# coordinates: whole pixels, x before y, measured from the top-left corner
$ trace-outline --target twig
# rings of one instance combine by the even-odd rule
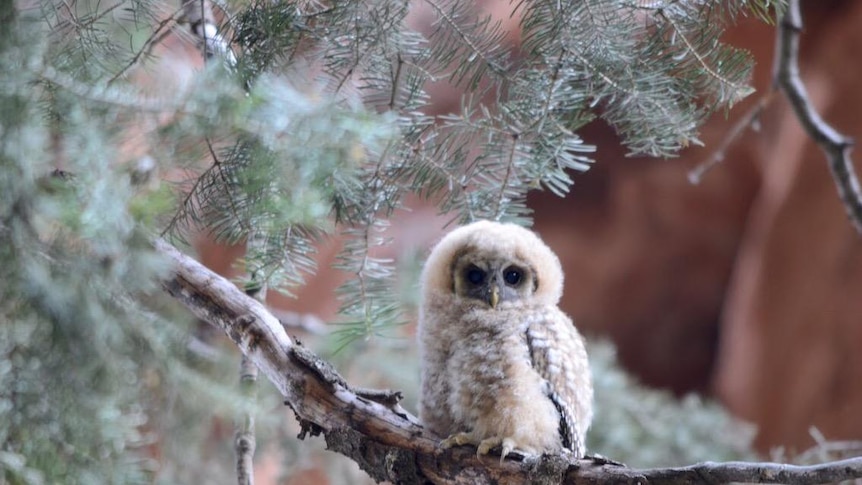
[[[789,0],[786,11],[778,29],[777,44],[777,60],[774,72],[773,82],[783,90],[805,131],[821,148],[825,153],[841,199],[850,217],[858,232],[862,233],[862,191],[850,155],[854,140],[841,134],[824,121],[813,107],[799,74],[798,55],[802,22],[799,0]]]
[[[749,128],[754,128],[758,124],[760,117],[763,112],[771,103],[777,88],[773,87],[768,90],[749,111],[733,125],[728,133],[717,147],[706,160],[700,163],[694,168],[688,172],[688,176],[689,182],[696,185],[701,182],[706,173],[724,160],[728,150],[735,141]]]
[[[239,378],[240,390],[243,400],[243,406],[235,426],[235,439],[236,471],[238,485],[254,485],[254,456],[256,445],[254,408],[257,400],[258,367],[247,355],[243,355],[240,362]],[[183,4],[184,19],[189,23],[191,31],[198,39],[201,46],[203,59],[205,63],[217,53],[229,67],[235,67],[236,61],[229,44],[218,32],[209,0],[186,0]],[[246,295],[265,305],[267,290],[266,280],[257,272],[251,270],[246,288]],[[247,246],[247,254],[251,252],[265,252],[267,240],[257,231],[248,231]],[[208,137],[206,143],[219,174],[224,178],[224,172]],[[203,176],[200,176],[186,199],[191,196]],[[229,200],[236,216],[236,210],[231,196]]]
[[[844,458],[856,456],[862,456],[862,441],[829,441],[816,427],[812,426],[809,430],[809,433],[815,441],[815,445],[795,457],[795,460],[800,463],[810,463],[818,460],[822,461],[826,460]]]
[[[240,390],[245,404],[236,426],[235,448],[236,458],[236,469],[238,485],[254,485],[254,474],[253,459],[256,448],[256,443],[254,409],[257,399],[258,368],[248,356],[243,355],[240,364]],[[265,305],[267,290],[266,283],[258,272],[251,270],[246,288],[246,295]],[[255,251],[266,251],[266,239],[258,232],[254,231],[249,234],[247,245],[247,253]]]
[[[122,69],[109,79],[106,84],[109,86],[121,78],[140,62],[142,58],[148,56],[157,45],[161,43],[170,32],[170,27],[181,19],[182,15],[182,9],[178,9],[165,19],[159,23],[154,31],[142,46]]]
[[[220,328],[280,391],[302,425],[301,437],[323,434],[329,449],[350,457],[374,479],[399,484],[430,483],[521,484],[532,483],[561,484],[648,483],[658,485],[741,482],[804,485],[862,478],[862,457],[810,466],[797,466],[774,463],[707,463],[675,468],[634,469],[556,455],[515,459],[478,458],[473,448],[438,449],[439,438],[425,431],[415,418],[397,405],[397,398],[374,400],[362,396],[377,395],[366,390],[358,395],[329,364],[291,340],[278,320],[259,302],[247,296],[228,280],[214,273],[159,238],[154,243],[156,249],[172,263],[173,270],[162,280],[162,287],[199,318]]]
[[[240,365],[240,389],[247,408],[243,410],[239,418],[236,428],[235,443],[237,480],[239,485],[254,485],[253,457],[256,449],[255,422],[253,407],[257,399],[257,389],[258,369],[249,358],[243,355]]]

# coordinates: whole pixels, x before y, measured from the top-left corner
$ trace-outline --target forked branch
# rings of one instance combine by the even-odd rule
[[[776,62],[774,74],[774,84],[780,87],[785,94],[807,134],[818,144],[825,153],[841,199],[857,231],[862,232],[862,191],[850,154],[853,144],[853,140],[841,134],[823,120],[813,106],[799,74],[798,59],[800,36],[802,29],[802,20],[799,0],[789,0],[785,14],[779,26],[777,43]]]

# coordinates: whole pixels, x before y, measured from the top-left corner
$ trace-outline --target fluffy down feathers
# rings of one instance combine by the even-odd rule
[[[443,238],[431,252],[423,271],[419,334],[422,363],[422,393],[419,416],[430,430],[444,437],[443,446],[474,444],[482,455],[498,445],[502,447],[501,459],[512,450],[533,454],[569,449],[579,457],[585,452],[584,438],[592,418],[592,382],[583,340],[568,317],[556,307],[562,293],[563,276],[557,256],[532,232],[517,225],[481,221],[456,229]]]

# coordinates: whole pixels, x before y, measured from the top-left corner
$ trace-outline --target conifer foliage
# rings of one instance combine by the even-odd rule
[[[718,41],[723,27],[744,14],[773,19],[776,6],[772,1],[527,0],[510,4],[511,16],[520,19],[521,45],[514,46],[498,18],[483,13],[469,0],[265,1],[193,2],[206,20],[191,20],[184,5],[172,1],[0,0],[0,419],[0,483],[149,483],[160,468],[149,447],[157,434],[201,410],[189,399],[178,398],[191,387],[217,400],[219,384],[208,378],[182,319],[163,308],[155,281],[163,267],[148,241],[164,233],[179,241],[201,233],[228,243],[259,239],[243,259],[251,279],[288,292],[315,269],[314,244],[332,232],[347,238],[337,266],[350,277],[339,293],[343,318],[342,343],[384,332],[404,319],[393,283],[394,262],[374,255],[386,242],[387,221],[408,194],[419,194],[459,221],[483,218],[529,222],[526,191],[541,188],[565,196],[576,173],[588,169],[598,148],[578,136],[579,127],[599,117],[618,130],[631,154],[670,157],[687,144],[698,143],[698,127],[708,114],[728,108],[747,94],[751,61],[746,53]],[[426,88],[430,82],[450,83],[465,91],[458,111],[435,116]],[[203,59],[207,62],[184,81],[160,85],[165,63]],[[411,8],[431,19],[422,29],[407,22]]]

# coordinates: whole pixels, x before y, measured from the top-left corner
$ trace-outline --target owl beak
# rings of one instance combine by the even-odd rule
[[[495,284],[491,284],[491,290],[489,296],[489,304],[491,305],[492,309],[496,309],[496,307],[499,301],[499,287]]]

